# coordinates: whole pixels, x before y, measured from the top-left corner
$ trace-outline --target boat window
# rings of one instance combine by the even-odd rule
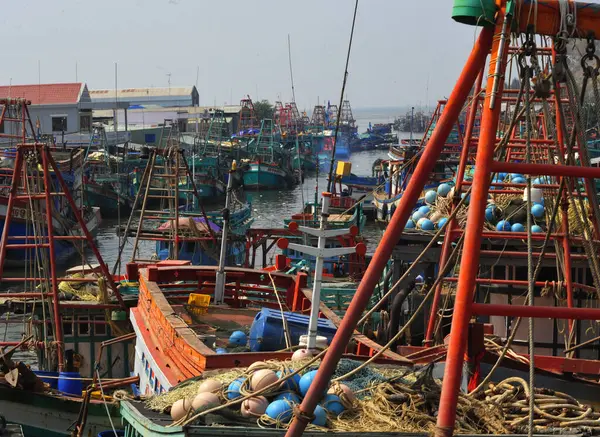
[[[94,331],[95,335],[106,335],[107,333],[107,326],[106,324],[103,316],[96,316],[94,319],[96,323],[94,325]]]
[[[89,318],[88,316],[80,316],[78,317],[79,335],[89,335],[90,331]]]
[[[63,335],[66,336],[72,336],[73,334],[73,319],[70,317],[67,317],[63,318]]]

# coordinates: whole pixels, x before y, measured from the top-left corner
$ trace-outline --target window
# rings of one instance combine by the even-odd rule
[[[81,115],[80,118],[80,131],[83,132],[90,132],[91,128],[91,115]],[[66,125],[66,120],[65,122],[65,127]]]
[[[55,132],[67,131],[67,117],[65,116],[52,116],[52,131]]]
[[[89,320],[88,316],[80,316],[79,318],[78,316],[79,331],[79,335],[89,335],[90,331],[90,327]]]
[[[73,334],[73,322],[72,318],[68,317],[70,318],[63,318],[63,335],[66,336],[72,336]]]
[[[95,323],[94,325],[94,329],[95,335],[106,335],[107,333],[107,326],[106,324],[103,316],[96,316],[94,319]]]

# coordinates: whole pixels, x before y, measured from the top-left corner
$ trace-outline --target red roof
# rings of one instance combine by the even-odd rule
[[[61,83],[59,84],[23,85],[0,86],[0,98],[24,98],[30,100],[33,105],[39,104],[44,105],[53,104],[78,103],[83,84],[81,83]]]

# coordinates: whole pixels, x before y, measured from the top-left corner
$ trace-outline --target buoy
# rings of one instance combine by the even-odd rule
[[[510,231],[511,229],[511,225],[509,222],[505,220],[502,220],[498,222],[496,226],[497,231]]]
[[[520,223],[516,223],[511,226],[511,231],[514,232],[524,232],[525,230],[524,226]]]
[[[405,226],[406,229],[414,229],[416,227],[415,222],[411,219],[409,218]]]
[[[223,348],[216,348],[215,352],[218,354],[226,354],[228,353],[227,349]]]
[[[319,405],[318,404],[315,408],[314,413],[314,418],[312,422],[312,424],[317,425],[315,426],[325,427],[327,424],[327,415],[326,410]]]
[[[443,216],[443,213],[439,211],[435,211],[430,214],[429,217],[430,220],[435,223],[439,221]]]
[[[345,408],[341,400],[338,395],[332,394],[327,394],[324,399],[322,403],[323,408],[327,409],[327,412],[333,415],[338,416],[345,410]]]
[[[424,218],[424,214],[417,210],[417,211],[412,214],[412,220],[416,223],[422,218]]]
[[[257,361],[248,366],[247,371],[248,372],[250,373],[260,369],[269,368],[269,365],[266,363],[262,361]]]
[[[227,392],[227,398],[231,400],[241,397],[240,390],[240,389],[242,385],[246,380],[246,378],[237,378],[237,379],[231,382],[228,387]]]
[[[337,384],[336,386],[329,389],[327,393],[336,395],[351,404],[353,404],[356,399],[354,392],[348,386],[344,384]]]
[[[222,382],[213,379],[209,379],[202,382],[202,383],[199,387],[197,393],[213,393],[221,391],[223,386]]]
[[[192,403],[188,399],[184,398],[174,402],[171,408],[171,416],[173,421],[177,421],[185,417],[192,408]]]
[[[245,346],[247,342],[247,338],[246,334],[242,331],[234,331],[229,338],[229,342],[231,345],[240,346]]]
[[[275,400],[268,405],[266,409],[265,414],[274,420],[278,420],[282,422],[289,422],[292,417],[292,405],[285,400]]]
[[[430,204],[434,204],[436,200],[437,196],[437,192],[435,190],[431,190],[427,192],[425,196],[425,201]]]
[[[269,404],[268,400],[263,396],[257,396],[244,400],[241,405],[240,411],[243,417],[247,418],[254,417],[260,417],[265,413],[267,408]]]
[[[431,208],[429,206],[425,205],[424,205],[420,207],[419,207],[418,211],[422,213],[424,217],[431,211]]]
[[[532,206],[531,211],[532,215],[537,218],[540,218],[544,216],[544,206],[538,203],[537,203]]]
[[[281,390],[299,391],[299,384],[301,377],[298,373],[283,382],[280,386]],[[276,374],[278,379],[282,379],[286,375],[294,372],[291,371],[285,372],[279,370]]]
[[[292,355],[291,360],[294,361],[299,361],[308,359],[313,358],[313,354],[310,350],[306,349],[302,348],[304,349],[299,349],[295,351]]]
[[[443,217],[437,222],[437,228],[440,229],[447,223],[448,219],[449,218]]]
[[[452,187],[449,184],[443,183],[439,185],[437,189],[437,194],[443,197],[446,197],[449,193]]]
[[[301,377],[299,385],[302,396],[305,396],[317,373],[317,370],[313,370],[308,372]],[[325,393],[327,389],[325,389],[323,393]]]
[[[465,198],[466,195],[466,198],[464,204],[467,205],[470,203],[470,193],[467,197],[466,193],[462,193],[461,195],[461,199]]]
[[[498,178],[502,181],[504,181],[506,179],[507,175],[508,174],[503,172],[498,174]]]
[[[288,391],[280,394],[273,399],[276,400],[286,400],[292,403],[299,404],[300,404],[301,400],[299,396],[296,394],[292,392]]]
[[[496,220],[497,218],[498,207],[495,205],[489,205],[486,207],[485,214],[486,220],[492,222]]]
[[[514,178],[510,181],[514,184],[524,184],[526,183],[526,179],[522,177],[517,177],[515,178]]]
[[[513,180],[516,178],[523,178],[522,174],[515,173],[511,173],[510,175],[510,179]]]
[[[274,383],[279,379],[275,373],[275,372],[269,369],[261,369],[252,374],[250,381],[250,386],[253,391],[257,391],[261,390],[270,385]]]
[[[215,393],[206,392],[197,394],[192,403],[192,407],[194,411],[203,410],[214,407],[220,405],[219,397]]]
[[[532,225],[531,229],[532,233],[539,233],[544,232],[541,226],[537,225]]]
[[[421,229],[430,231],[434,229],[434,224],[431,220],[427,219],[423,219],[423,220],[421,223]]]

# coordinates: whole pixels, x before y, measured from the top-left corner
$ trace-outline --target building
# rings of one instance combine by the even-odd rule
[[[82,132],[90,132],[92,120],[92,109],[90,96],[85,83],[58,83],[54,84],[20,85],[0,86],[0,98],[23,98],[31,101],[29,108],[31,120],[39,133],[51,134]],[[4,132],[4,126],[0,126],[0,131]]]
[[[199,94],[195,86],[190,87],[143,88],[131,88],[115,90],[105,89],[91,90],[89,93],[93,102],[108,102],[127,101],[132,109],[137,106],[150,107],[148,106],[173,107],[191,107],[199,105]]]

